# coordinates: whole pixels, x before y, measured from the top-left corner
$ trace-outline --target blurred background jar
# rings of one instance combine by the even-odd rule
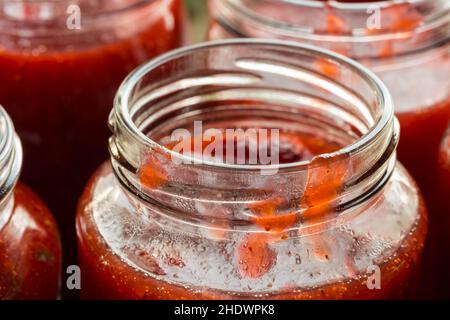
[[[432,259],[439,261],[431,266],[428,271],[440,274],[439,275],[438,281],[433,282],[429,288],[435,296],[445,298],[450,298],[450,259],[446,258],[447,251],[443,247],[449,248],[450,244],[450,157],[450,127],[443,138],[440,147],[437,165],[437,170],[433,173],[435,178],[429,203],[429,206],[434,214],[439,214],[441,218],[441,226],[434,229],[438,232],[436,236],[429,240],[438,243],[433,243],[433,247],[441,249],[433,252]]]
[[[0,1],[0,103],[4,104],[15,123],[17,131],[23,142],[25,158],[23,179],[41,194],[55,214],[63,230],[63,242],[66,247],[65,256],[69,260],[75,256],[74,215],[77,199],[88,176],[103,160],[107,154],[107,116],[113,102],[114,95],[120,83],[131,70],[141,63],[161,53],[179,46],[184,43],[184,13],[182,0],[119,0],[9,1]]]
[[[81,199],[77,219],[77,230],[82,281],[81,297],[93,299],[206,299],[221,298],[340,299],[409,297],[413,292],[427,228],[427,213],[416,185],[405,169],[396,160],[395,151],[399,137],[391,97],[382,83],[364,68],[348,59],[310,47],[270,40],[243,40],[208,43],[171,52],[145,64],[126,79],[119,90],[110,117],[110,126],[113,132],[110,142],[111,161],[105,162],[93,175]],[[214,139],[214,143],[241,145],[247,141],[244,164],[235,162],[236,150],[222,152],[211,150],[211,138],[194,128],[200,122],[204,128],[223,133],[230,129],[279,130],[279,139],[271,141],[268,153],[279,156],[279,161],[269,163],[249,163],[250,151],[268,146],[267,140],[241,135]],[[332,64],[339,72],[332,80],[320,69],[323,62]],[[174,142],[187,143],[190,157],[176,151]],[[371,287],[368,280],[376,269],[381,287]],[[171,140],[180,129],[191,138]],[[212,153],[227,158],[203,158]],[[200,141],[200,152],[195,145],[195,141]]]
[[[0,105],[0,299],[56,299],[59,295],[59,290],[61,270],[61,249],[58,229],[55,221],[46,206],[28,187],[18,182],[20,172],[22,165],[22,150],[20,141],[14,130],[14,126],[4,109]]]
[[[396,114],[401,123],[401,137],[398,151],[400,160],[410,172],[419,184],[428,202],[434,201],[433,193],[439,145],[450,118],[450,4],[449,0],[387,1],[374,1],[370,3],[359,1],[288,1],[259,0],[255,1],[243,0],[209,0],[209,9],[211,20],[208,32],[208,39],[220,39],[234,37],[257,37],[287,39],[316,45],[330,49],[359,61],[375,72],[385,83],[393,96]],[[436,235],[450,230],[445,224],[446,218],[438,211],[430,214],[431,234],[437,247],[429,249],[438,252],[445,252],[450,245]],[[337,70],[332,64],[322,63],[322,69],[331,78],[337,77]],[[440,282],[439,275],[432,271],[441,258],[440,254],[433,259],[435,264],[428,273],[436,275],[433,281]]]

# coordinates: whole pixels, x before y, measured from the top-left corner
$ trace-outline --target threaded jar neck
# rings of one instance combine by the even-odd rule
[[[177,221],[184,221],[191,225],[225,226],[234,230],[248,230],[254,227],[255,212],[252,208],[266,202],[278,202],[273,213],[277,216],[295,215],[303,227],[313,206],[330,213],[330,219],[322,219],[322,224],[351,207],[363,203],[377,192],[389,178],[395,165],[395,150],[398,140],[398,126],[394,117],[391,99],[387,89],[370,71],[342,56],[317,48],[284,41],[239,39],[212,42],[180,49],[162,56],[139,68],[125,80],[118,92],[110,119],[113,135],[110,140],[113,169],[122,185],[132,194]],[[204,158],[190,157],[171,149],[169,140],[178,129],[193,133],[198,122],[206,129],[213,129],[220,133],[230,128],[280,130],[280,137],[287,133],[327,139],[340,146],[330,151],[266,164],[231,163]],[[319,202],[307,199],[322,185],[327,185]],[[332,75],[327,71],[334,70]]]

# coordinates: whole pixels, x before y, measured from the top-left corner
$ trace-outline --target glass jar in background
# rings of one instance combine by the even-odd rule
[[[401,123],[402,135],[399,147],[399,158],[413,175],[421,186],[425,186],[427,178],[436,161],[439,142],[450,118],[450,71],[449,44],[450,4],[447,0],[391,1],[380,1],[369,5],[365,3],[339,3],[335,1],[283,1],[261,0],[256,1],[238,0],[209,0],[211,20],[208,36],[209,40],[236,37],[256,37],[290,39],[312,44],[333,50],[359,61],[372,69],[385,83],[393,96],[397,115]],[[325,63],[322,68],[333,78],[336,71]],[[377,27],[377,17],[380,23]]]
[[[450,118],[450,4],[449,0],[379,1],[372,3],[347,3],[332,1],[283,1],[261,0],[254,1],[242,0],[209,0],[211,20],[208,39],[221,39],[233,37],[255,37],[288,39],[316,45],[336,51],[362,63],[376,73],[387,86],[393,97],[396,115],[400,121],[401,131],[400,143],[398,149],[399,159],[417,181],[428,203],[433,200],[434,181],[439,145]],[[430,234],[434,233],[445,224],[441,214],[432,212],[430,216]],[[337,69],[327,63],[322,63],[321,68],[331,79],[337,76]],[[435,278],[427,281],[440,282],[440,275],[429,270],[429,275]],[[447,246],[440,245],[432,251],[447,251]],[[436,265],[440,260],[426,259]],[[430,266],[431,270],[436,266]]]
[[[406,297],[413,294],[427,227],[427,214],[416,185],[405,169],[396,162],[395,151],[399,136],[390,96],[383,84],[367,70],[348,59],[320,49],[282,41],[237,39],[203,44],[174,51],[151,61],[134,72],[125,80],[118,92],[110,119],[113,135],[110,139],[111,160],[102,165],[91,179],[80,201],[76,224],[82,273],[82,298],[107,299],[202,299],[223,298],[340,299]],[[331,80],[320,68],[322,63],[328,63],[340,72]]]
[[[439,202],[442,206],[442,211],[447,217],[450,221],[450,129],[448,129],[441,144],[440,152],[439,157],[439,172],[438,176],[439,178],[438,191],[437,193],[442,192],[442,196],[438,198],[444,201]]]
[[[74,214],[77,200],[88,177],[107,155],[106,141],[108,136],[107,119],[117,88],[129,72],[141,63],[159,54],[179,46],[183,43],[183,26],[184,14],[181,0],[155,0],[151,1],[133,0],[21,1],[7,1],[0,3],[0,103],[4,104],[15,123],[17,131],[23,142],[26,161],[24,165],[23,179],[43,197],[51,208],[63,230],[63,242],[66,247],[65,258],[70,259],[76,255],[74,224]]]
[[[61,252],[59,234],[56,224],[51,214],[43,202],[26,186],[18,182],[22,161],[22,154],[21,143],[14,130],[13,124],[4,109],[0,105],[0,300],[5,299],[56,299],[59,294],[61,259]]]

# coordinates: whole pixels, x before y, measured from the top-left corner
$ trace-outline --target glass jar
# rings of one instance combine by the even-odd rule
[[[221,39],[233,37],[255,37],[288,39],[316,45],[333,50],[363,63],[378,75],[390,90],[401,126],[401,139],[398,151],[400,160],[416,179],[427,196],[430,192],[428,186],[434,182],[429,180],[430,174],[435,168],[440,140],[450,120],[450,2],[446,0],[422,0],[378,1],[371,3],[367,1],[355,1],[348,3],[333,1],[314,1],[302,0],[298,1],[248,0],[209,0],[211,20],[208,39]],[[336,76],[336,70],[325,64],[321,68],[331,77]]]
[[[61,253],[59,234],[56,223],[44,203],[26,186],[18,182],[19,175],[22,163],[22,154],[21,143],[14,130],[13,124],[4,109],[0,105],[0,300],[5,299],[57,299],[59,290]]]
[[[6,0],[0,3],[0,103],[5,105],[15,124],[18,133],[22,140],[26,159],[22,179],[41,195],[55,214],[58,222],[62,228],[67,264],[72,264],[76,255],[74,224],[74,214],[78,198],[89,176],[108,155],[106,141],[109,134],[106,123],[115,93],[126,75],[141,63],[161,53],[177,47],[183,43],[183,9],[181,0],[125,0],[111,1],[107,0],[19,1]]]
[[[439,157],[439,174],[438,172],[439,180],[439,188],[443,196],[439,198],[445,200],[440,203],[443,205],[444,210],[442,210],[449,220],[450,218],[450,173],[450,127],[447,131],[441,144],[440,152]]]
[[[396,162],[395,150],[398,139],[398,125],[393,116],[391,98],[383,84],[367,70],[348,59],[320,49],[282,41],[237,39],[193,46],[166,54],[144,65],[129,76],[118,91],[109,122],[114,134],[110,139],[111,162],[104,163],[92,177],[80,201],[76,222],[82,278],[81,298],[172,299],[249,298],[331,299],[346,298],[384,298],[404,295],[411,290],[426,234],[426,211],[415,184],[403,167]],[[320,69],[318,62],[330,64],[340,70],[339,77],[331,81]],[[370,278],[375,269],[382,287],[374,290]]]

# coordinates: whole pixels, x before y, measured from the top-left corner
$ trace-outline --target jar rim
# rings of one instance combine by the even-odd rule
[[[125,130],[140,142],[150,148],[157,147],[165,153],[192,162],[197,165],[220,169],[229,169],[247,172],[254,172],[276,168],[280,173],[284,171],[298,171],[311,168],[312,160],[305,160],[288,163],[272,165],[231,164],[219,162],[211,162],[190,158],[184,155],[180,154],[153,140],[142,132],[133,121],[129,112],[130,108],[128,102],[133,90],[141,78],[154,69],[174,59],[187,55],[198,50],[226,46],[249,46],[256,45],[282,47],[310,52],[334,61],[351,69],[369,83],[377,97],[378,103],[382,110],[381,116],[366,133],[348,145],[334,152],[320,155],[329,159],[339,159],[347,155],[351,155],[361,151],[384,132],[385,128],[392,124],[394,120],[393,101],[387,88],[381,80],[371,71],[359,63],[335,52],[311,45],[301,44],[291,41],[268,39],[230,39],[206,42],[177,49],[162,55],[142,65],[133,71],[122,83],[115,98],[113,110],[117,120],[124,126]]]

